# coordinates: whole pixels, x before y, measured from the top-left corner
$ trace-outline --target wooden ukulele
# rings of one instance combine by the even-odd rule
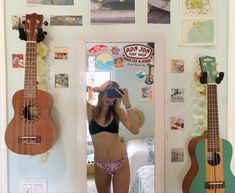
[[[231,158],[232,154],[232,147],[230,143],[226,140],[220,138],[219,133],[219,129],[217,99],[217,85],[222,81],[224,74],[223,72],[217,73],[216,70],[216,66],[215,57],[206,56],[199,58],[202,72],[200,82],[207,85],[207,98],[208,108],[207,119],[208,127],[207,134],[194,138],[190,140],[188,148],[191,160],[191,166],[183,180],[182,188],[184,193],[233,193],[235,190],[235,177],[232,173],[230,167]]]
[[[149,85],[153,84],[154,80],[153,79],[153,75],[151,73],[151,68],[155,66],[151,64],[147,64],[149,68],[149,72],[146,76],[145,83]]]
[[[5,141],[8,148],[14,152],[19,154],[23,154],[34,155],[43,153],[49,150],[55,143],[57,138],[55,126],[53,120],[51,119],[50,112],[53,105],[53,99],[50,94],[45,91],[37,89],[37,42],[43,39],[42,29],[43,15],[39,15],[35,13],[31,14],[27,14],[25,24],[25,34],[22,39],[26,39],[26,53],[25,66],[24,89],[17,91],[14,95],[12,101],[13,106],[14,110],[14,116],[8,125],[5,134]],[[19,34],[22,36],[22,29]]]

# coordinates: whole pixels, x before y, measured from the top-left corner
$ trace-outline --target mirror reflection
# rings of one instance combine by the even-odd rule
[[[88,178],[87,185],[87,191],[90,192],[106,193],[115,192],[125,193],[144,192],[139,189],[151,189],[149,191],[154,192],[154,89],[154,43],[150,42],[86,42],[86,56],[87,108],[87,174]],[[148,184],[142,185],[146,178],[151,179]]]

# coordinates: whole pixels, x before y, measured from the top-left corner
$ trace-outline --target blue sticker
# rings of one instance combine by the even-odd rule
[[[139,70],[138,72],[137,70],[136,76],[139,78],[144,78],[145,76],[145,72],[143,70]]]

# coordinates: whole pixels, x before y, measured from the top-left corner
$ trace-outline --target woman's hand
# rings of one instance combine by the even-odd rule
[[[93,87],[89,86],[86,86],[86,91],[89,92],[100,92],[100,87],[98,86]]]
[[[108,88],[112,86],[113,82],[114,81],[109,80],[105,81],[100,87],[99,86],[100,90],[99,92],[102,92]]]
[[[121,105],[121,98],[116,98],[115,102],[115,106],[114,107],[116,111],[118,111]]]
[[[126,108],[131,107],[131,105],[129,97],[128,90],[125,88],[118,88],[117,91],[122,97],[121,99],[123,103]]]
[[[93,88],[91,86],[87,86],[86,88],[87,92],[87,100],[89,103],[93,103],[92,102],[94,99]]]

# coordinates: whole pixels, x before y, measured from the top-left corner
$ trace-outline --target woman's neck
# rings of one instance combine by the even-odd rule
[[[110,106],[111,105],[104,105],[102,108],[102,112],[106,113],[108,110]]]

